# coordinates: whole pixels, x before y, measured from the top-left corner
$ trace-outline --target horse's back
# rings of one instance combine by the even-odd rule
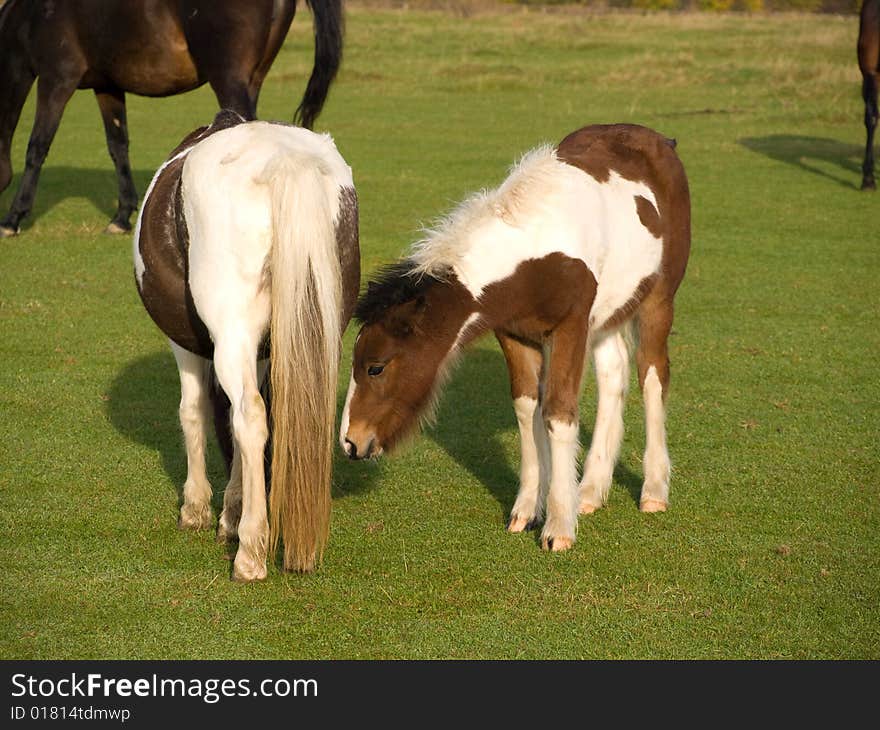
[[[261,275],[262,260],[268,252],[272,237],[271,203],[267,186],[269,172],[283,160],[289,160],[291,173],[314,167],[323,186],[330,216],[334,221],[339,218],[340,189],[353,188],[351,172],[329,135],[320,135],[298,127],[266,122],[252,122],[222,131],[199,144],[187,158],[181,175],[187,224],[199,230],[198,237],[191,233],[191,256],[214,257],[217,246],[227,246],[242,252],[236,258],[248,276]],[[254,251],[241,251],[244,245],[255,245]]]
[[[316,190],[309,216],[301,216],[296,226],[303,230],[313,217],[326,221],[327,257],[342,290],[344,328],[359,287],[359,264],[357,202],[351,171],[330,137],[287,125],[263,122],[245,122],[232,112],[221,112],[212,126],[195,132],[179,145],[156,174],[144,201],[135,234],[135,271],[142,300],[156,323],[172,339],[187,350],[210,358],[218,332],[231,317],[252,334],[264,329],[268,320],[271,285],[269,255],[278,235],[277,199],[270,177],[279,174],[289,182],[302,172],[310,175]]]
[[[654,235],[662,239],[664,247],[664,269],[673,262],[666,259],[686,262],[690,246],[690,197],[688,180],[684,166],[676,152],[676,141],[646,127],[628,124],[590,125],[570,134],[557,146],[557,156],[564,162],[579,168],[601,183],[607,183],[614,174],[625,180],[645,184],[654,196],[655,209],[637,200],[637,212],[642,225]],[[683,276],[683,269],[676,265],[674,271]]]
[[[245,120],[233,112],[220,111],[210,126],[195,129],[175,148],[154,175],[143,201],[136,224],[133,242],[136,284],[144,306],[155,322],[168,337],[186,350],[209,358],[213,352],[213,342],[195,307],[188,282],[188,263],[189,234],[183,214],[181,180],[185,160],[195,147],[206,138]]]
[[[258,70],[264,74],[274,58],[293,17],[293,3],[288,0],[261,0],[257,2],[204,2],[200,0],[134,0],[122,3],[111,0],[83,0],[75,3],[29,3],[28,17],[31,51],[37,75],[53,75],[62,68],[81,76],[80,88],[114,87],[143,96],[166,96],[185,92],[208,82],[228,78],[231,68],[240,68],[242,78],[248,78]]]

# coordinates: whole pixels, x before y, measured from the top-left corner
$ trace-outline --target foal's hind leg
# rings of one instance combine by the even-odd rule
[[[548,486],[549,446],[540,404],[539,385],[543,361],[542,351],[501,332],[496,334],[506,359],[510,377],[511,393],[519,428],[521,451],[520,485],[507,528],[509,532],[516,533],[535,528],[543,517],[545,500]]]
[[[179,526],[183,529],[199,530],[208,528],[212,521],[211,499],[212,489],[206,475],[205,460],[205,428],[209,421],[208,378],[209,362],[171,342],[171,347],[178,365],[181,388],[179,415],[187,452],[187,477],[183,489],[183,504],[180,510]]]
[[[667,341],[673,318],[673,307],[672,300],[656,294],[648,298],[639,310],[639,347],[637,353],[639,382],[643,395],[646,424],[646,448],[643,461],[645,478],[640,499],[640,509],[644,512],[660,512],[666,510],[669,498],[669,483],[671,467],[666,443],[665,422],[665,398],[668,390],[670,375]]]
[[[579,490],[579,512],[587,515],[604,506],[606,502],[619,452],[624,430],[623,419],[624,406],[629,380],[629,355],[620,331],[606,335],[593,346],[595,373],[598,389],[598,407],[591,447],[584,466],[584,473]]]

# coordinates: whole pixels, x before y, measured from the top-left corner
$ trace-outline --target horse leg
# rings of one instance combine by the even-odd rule
[[[267,575],[266,562],[269,534],[263,462],[264,450],[268,435],[266,409],[258,388],[256,361],[256,349],[247,336],[236,336],[232,330],[226,330],[216,342],[214,360],[217,376],[231,403],[233,434],[235,449],[241,464],[241,516],[238,526],[239,547],[234,561],[233,578],[240,581],[262,580]],[[227,519],[227,529],[232,519]]]
[[[550,342],[550,355],[544,379],[544,398],[542,406],[550,448],[550,481],[547,499],[547,515],[541,536],[542,548],[554,551],[566,550],[573,545],[576,536],[578,505],[576,460],[578,447],[578,405],[587,344],[588,325],[586,312],[579,316],[571,315],[555,329]]]
[[[4,101],[0,110],[0,194],[6,189],[12,180],[11,147],[12,139],[28,94],[36,78],[30,69],[24,56],[9,49],[5,58],[0,59],[0,87],[3,91]]]
[[[0,236],[8,236],[18,234],[21,221],[31,210],[41,169],[60,122],[63,109],[75,90],[79,80],[60,80],[43,76],[38,79],[37,105],[34,124],[27,148],[25,170],[18,190],[7,215],[0,223]]]
[[[614,467],[617,461],[624,430],[623,418],[624,406],[629,380],[629,358],[627,349],[621,333],[617,331],[603,336],[593,347],[593,354],[598,393],[597,415],[590,450],[585,463],[584,472],[579,488],[580,514],[588,514],[605,505],[612,480]]]
[[[863,74],[863,97],[865,105],[865,113],[864,122],[866,130],[866,144],[863,168],[863,178],[861,189],[866,190],[876,189],[874,174],[874,136],[878,120],[878,85],[877,74],[869,72]]]
[[[171,342],[171,347],[178,365],[181,389],[179,412],[180,423],[183,431],[187,457],[187,476],[183,489],[183,504],[180,510],[179,525],[181,529],[203,530],[209,527],[212,521],[211,499],[212,490],[206,474],[205,457],[205,428],[209,420],[208,384],[209,362]]]
[[[666,443],[665,422],[665,400],[669,385],[670,375],[667,341],[673,319],[673,300],[660,294],[652,294],[642,305],[639,311],[639,347],[637,353],[638,377],[643,396],[646,424],[646,447],[643,460],[645,477],[640,499],[640,509],[644,512],[659,512],[667,510],[669,496],[669,482],[671,467]]]
[[[236,112],[248,121],[256,119],[256,96],[260,90],[258,88],[254,94],[246,81],[224,76],[218,79],[209,81],[210,86],[214,91],[221,109],[230,109]]]
[[[109,153],[114,163],[118,181],[118,205],[116,213],[104,232],[109,233],[123,233],[131,230],[130,217],[137,207],[137,193],[133,182],[129,158],[129,141],[124,92],[117,89],[107,91],[94,91],[101,112]]]
[[[221,543],[228,543],[237,540],[238,530],[242,509],[242,465],[241,454],[238,449],[234,449],[230,470],[230,477],[224,492],[223,508],[218,521],[217,536],[217,541]]]
[[[237,540],[238,526],[240,521],[242,509],[242,463],[240,450],[234,448],[230,468],[230,477],[224,493],[223,509],[218,522],[217,542],[231,542]],[[268,369],[268,360],[260,360],[258,364],[258,380],[262,382]]]
[[[502,332],[495,332],[507,362],[510,379],[511,393],[519,429],[521,450],[520,485],[507,528],[509,532],[516,533],[535,528],[543,516],[548,482],[547,476],[549,468],[549,445],[541,411],[539,385],[543,363],[542,351]]]

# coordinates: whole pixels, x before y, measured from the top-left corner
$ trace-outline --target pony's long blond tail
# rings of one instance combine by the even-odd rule
[[[321,159],[306,152],[287,151],[270,161],[259,180],[269,185],[272,209],[273,237],[271,252],[271,296],[272,308],[270,338],[271,413],[273,436],[270,505],[270,556],[274,554],[282,540],[285,570],[312,571],[320,561],[329,535],[332,452],[340,342],[341,275],[330,203],[335,186]]]

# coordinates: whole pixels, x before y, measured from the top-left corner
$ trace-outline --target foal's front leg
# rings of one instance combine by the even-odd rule
[[[549,447],[540,404],[539,384],[543,363],[543,356],[541,350],[499,331],[496,335],[506,359],[509,372],[512,398],[519,428],[521,451],[520,485],[516,500],[513,506],[507,528],[509,532],[516,533],[532,529],[538,525],[543,517],[548,484],[549,462]]]
[[[549,438],[550,450],[550,483],[547,501],[547,516],[541,536],[542,548],[554,551],[566,550],[572,546],[576,537],[578,506],[576,461],[578,446],[578,404],[585,358],[588,329],[586,316],[577,316],[573,313],[554,331],[550,344],[550,356],[544,381],[544,393],[543,414]]]
[[[183,489],[183,504],[180,509],[179,526],[183,529],[201,530],[209,527],[212,522],[211,498],[212,490],[206,474],[205,457],[205,428],[209,420],[208,377],[210,362],[170,342],[177,363],[181,388],[179,415],[187,453],[187,477]]]

